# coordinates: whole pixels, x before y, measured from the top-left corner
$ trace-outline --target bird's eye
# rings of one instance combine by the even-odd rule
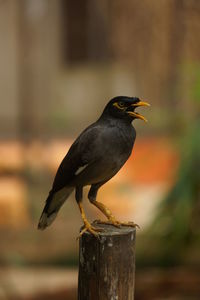
[[[118,102],[118,104],[120,107],[124,107],[125,106],[124,102],[120,101],[122,102]]]

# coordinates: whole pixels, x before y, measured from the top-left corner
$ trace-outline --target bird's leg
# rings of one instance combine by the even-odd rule
[[[108,223],[114,225],[118,227],[119,226],[118,222],[110,210],[102,203],[97,201],[96,198],[98,190],[103,183],[99,184],[92,185],[88,194],[88,197],[91,203],[94,205],[107,217],[108,221],[103,221],[99,220],[95,222],[104,223]]]
[[[92,185],[88,195],[88,197],[91,203],[97,207],[107,218],[109,220],[105,221],[97,220],[94,222],[104,224],[109,224],[119,227],[122,225],[124,226],[139,227],[138,225],[133,222],[122,222],[118,221],[109,209],[102,203],[97,201],[96,199],[97,193],[99,186],[97,188],[97,185]]]
[[[95,200],[95,201],[90,202],[94,205],[107,217],[108,221],[105,221],[97,220],[96,223],[102,223],[111,224],[118,227],[121,225],[117,223],[119,223],[111,212],[110,209],[109,209],[102,203]]]
[[[115,216],[111,213],[110,209],[109,209],[103,204],[102,203],[95,200],[91,203],[93,204],[106,216],[108,220],[106,221],[96,220],[95,223],[108,224],[115,225],[113,226],[120,227],[121,225],[123,226],[138,227],[139,229],[139,225],[134,223],[135,222],[123,222],[116,220]]]
[[[82,205],[82,187],[80,188],[76,188],[76,200],[79,207],[82,219],[84,224],[84,228],[81,231],[79,235],[79,239],[83,234],[84,232],[88,231],[95,236],[98,237],[98,232],[102,231],[102,229],[94,227],[90,223],[87,219]]]

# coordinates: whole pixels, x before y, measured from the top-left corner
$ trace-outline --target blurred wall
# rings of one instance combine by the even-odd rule
[[[62,133],[74,133],[98,115],[107,99],[117,94],[136,95],[149,99],[151,103],[168,109],[172,104],[175,111],[186,107],[191,113],[195,113],[195,107],[192,102],[194,95],[190,92],[196,79],[199,68],[200,54],[199,50],[200,44],[199,32],[200,28],[200,2],[196,0],[146,0],[142,1],[134,0],[127,0],[126,4],[120,0],[87,1],[53,0],[8,0],[0,2],[0,32],[1,36],[0,59],[1,64],[0,75],[0,129],[0,137],[20,136],[24,139]],[[83,115],[83,110],[77,109],[77,103],[85,108]],[[81,119],[86,121],[81,123]]]
[[[1,22],[0,31],[1,38],[0,57],[1,66],[0,73],[0,103],[1,107],[0,116],[1,128],[0,133],[1,137],[20,137],[25,138],[37,136],[42,133],[46,116],[48,112],[47,107],[53,98],[52,83],[56,76],[60,54],[59,49],[60,45],[59,36],[60,29],[59,8],[60,1],[19,0],[21,1],[10,0],[6,1],[0,1],[0,18]]]
[[[18,29],[17,24],[18,20],[17,7],[18,6],[16,1],[9,0],[7,1],[0,1],[0,35],[1,39],[0,46],[0,105],[0,121],[1,135],[7,135],[11,133],[16,133],[17,120],[18,108],[18,102],[19,84],[18,79],[19,61],[18,57],[19,53],[18,34]]]

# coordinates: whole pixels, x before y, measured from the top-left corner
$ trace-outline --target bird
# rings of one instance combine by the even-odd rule
[[[97,221],[101,223],[107,223],[115,226],[130,225],[137,225],[132,222],[121,222],[116,219],[110,210],[102,203],[96,200],[97,196],[98,190],[115,175],[116,175],[131,155],[136,137],[136,131],[132,124],[132,120],[140,119],[146,122],[146,118],[134,110],[138,107],[151,105],[149,103],[141,100],[137,97],[121,96],[116,96],[108,102],[98,120],[86,128],[78,137],[71,146],[68,152],[61,162],[54,179],[53,184],[48,196],[38,224],[38,229],[43,230],[51,224],[55,219],[59,210],[71,193],[75,190],[75,198],[79,208],[81,215],[84,224],[79,236],[87,231],[95,236],[99,236],[99,232],[103,230],[91,224],[87,218],[83,206],[83,187],[90,185],[88,196],[90,203],[97,207],[106,217],[108,221]]]

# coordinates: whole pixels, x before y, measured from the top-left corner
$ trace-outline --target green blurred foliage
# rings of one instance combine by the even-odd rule
[[[177,176],[177,179],[166,197],[161,204],[154,220],[150,227],[139,237],[138,262],[139,266],[155,265],[162,266],[170,266],[180,264],[191,264],[200,265],[200,259],[199,251],[200,247],[200,133],[200,120],[193,124],[185,137],[183,138],[180,149],[181,157],[180,165]]]
[[[139,247],[138,264],[142,266],[152,265],[167,266],[176,265],[180,263],[189,263],[200,264],[200,187],[200,116],[199,112],[200,96],[200,65],[189,64],[191,65],[185,65],[183,72],[190,74],[187,88],[193,108],[192,112],[189,116],[186,108],[183,112],[184,126],[179,127],[179,132],[180,136],[176,135],[176,140],[179,144],[180,164],[177,174],[177,178],[174,183],[165,199],[161,203],[154,220],[150,226],[139,238]],[[149,243],[152,247],[148,247]]]

